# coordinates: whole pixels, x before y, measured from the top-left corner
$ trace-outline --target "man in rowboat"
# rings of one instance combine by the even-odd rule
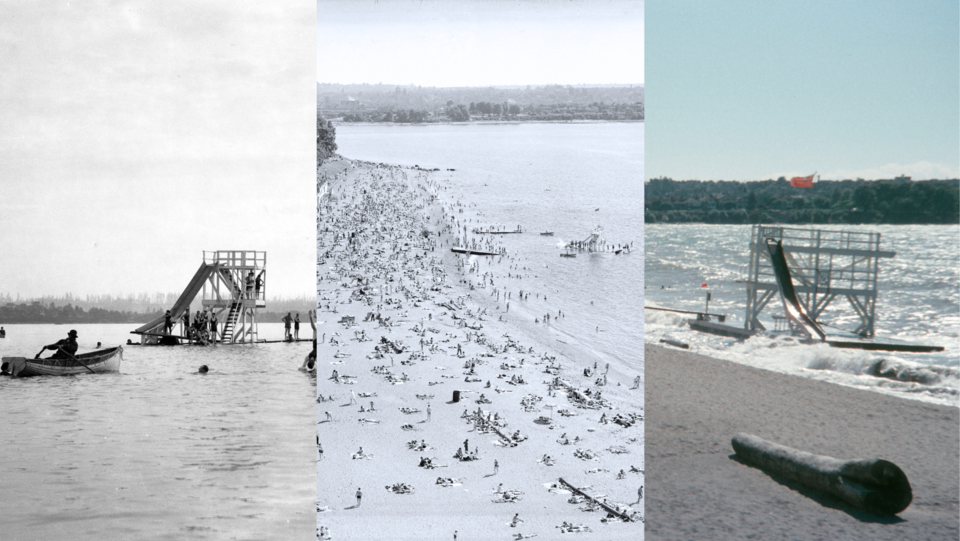
[[[79,347],[76,339],[78,335],[76,330],[70,330],[66,339],[62,339],[53,344],[44,346],[40,353],[37,354],[35,358],[40,358],[40,354],[46,350],[53,350],[56,352],[49,358],[69,358],[75,355]]]

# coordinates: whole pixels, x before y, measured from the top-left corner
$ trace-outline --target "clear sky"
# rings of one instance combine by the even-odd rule
[[[646,178],[753,180],[820,172],[823,179],[850,178],[888,178],[903,173],[918,179],[960,177],[960,26],[957,1],[810,0],[777,2],[738,0],[652,0],[646,3],[647,53],[650,80],[646,87]]]
[[[642,84],[644,80],[644,1],[630,0],[317,0],[317,78],[324,83],[415,84],[425,86],[463,86],[569,84]]]
[[[5,2],[0,9],[0,291],[23,296],[50,294],[125,294],[181,291],[200,265],[202,250],[251,249],[268,251],[268,296],[312,296],[315,285],[315,30],[313,5],[224,0],[215,2]]]

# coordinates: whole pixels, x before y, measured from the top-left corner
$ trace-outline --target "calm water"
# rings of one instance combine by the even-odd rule
[[[787,373],[944,404],[960,405],[960,229],[956,226],[820,226],[832,230],[880,232],[882,249],[896,251],[895,258],[880,260],[875,329],[876,336],[944,346],[944,353],[869,352],[800,344],[791,337],[773,338],[755,337],[743,342],[691,331],[684,322],[688,316],[651,311],[646,312],[646,342],[656,343],[665,338],[679,339],[704,354]],[[646,226],[646,303],[657,306],[703,311],[705,291],[712,291],[711,312],[730,315],[726,323],[740,327],[744,324],[746,297],[744,285],[735,282],[746,277],[749,251],[750,226],[657,224]],[[839,299],[819,319],[834,329],[853,330],[859,320],[846,301]],[[882,361],[896,368],[902,379],[880,378],[863,373],[866,368]],[[761,320],[767,328],[773,329],[772,315],[784,313],[778,297],[765,310]],[[919,375],[923,382],[914,381]]]
[[[60,377],[0,378],[0,404],[3,410],[0,437],[3,459],[0,469],[1,539],[310,539],[315,532],[315,379],[297,370],[310,348],[308,343],[207,347],[125,347],[121,373]],[[0,340],[0,356],[33,356],[42,346],[64,337],[70,328],[78,329],[81,353],[93,350],[97,340],[108,346],[125,343],[135,325],[5,325],[7,337]],[[282,324],[261,324],[260,338],[282,338]],[[212,369],[206,377],[194,374],[203,363]]]
[[[568,350],[572,354],[605,361],[615,359],[642,371],[643,299],[643,270],[642,258],[644,131],[643,123],[597,123],[593,124],[523,124],[398,126],[382,125],[342,125],[337,128],[338,151],[348,158],[444,170],[438,178],[449,179],[450,189],[439,193],[441,200],[471,205],[463,216],[480,213],[469,226],[499,225],[511,230],[521,224],[526,234],[497,236],[510,254],[519,256],[522,278],[496,282],[516,294],[519,289],[540,294],[542,298],[511,302],[512,321],[535,340]],[[582,254],[576,258],[559,258],[560,247],[571,240],[583,240],[600,224],[609,243],[634,243],[633,255]],[[554,318],[549,327],[531,320],[549,311]],[[539,236],[541,231],[554,231],[555,237]],[[556,318],[559,309],[566,317]]]

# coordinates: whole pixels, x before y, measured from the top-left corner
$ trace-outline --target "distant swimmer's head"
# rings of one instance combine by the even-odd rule
[[[208,366],[207,365],[203,365],[198,369],[198,373],[201,374],[207,374],[209,370]]]

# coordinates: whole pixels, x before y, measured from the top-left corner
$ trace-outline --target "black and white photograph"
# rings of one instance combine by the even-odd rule
[[[317,2],[317,237],[318,537],[322,539],[644,539],[644,408],[642,341],[644,113],[644,2],[624,1],[322,1]]]
[[[315,533],[315,378],[308,368],[313,339],[315,253],[313,111],[315,104],[315,33],[313,4],[238,2],[13,2],[0,4],[0,126],[0,354],[2,358],[0,451],[0,538],[9,539],[310,539]]]

